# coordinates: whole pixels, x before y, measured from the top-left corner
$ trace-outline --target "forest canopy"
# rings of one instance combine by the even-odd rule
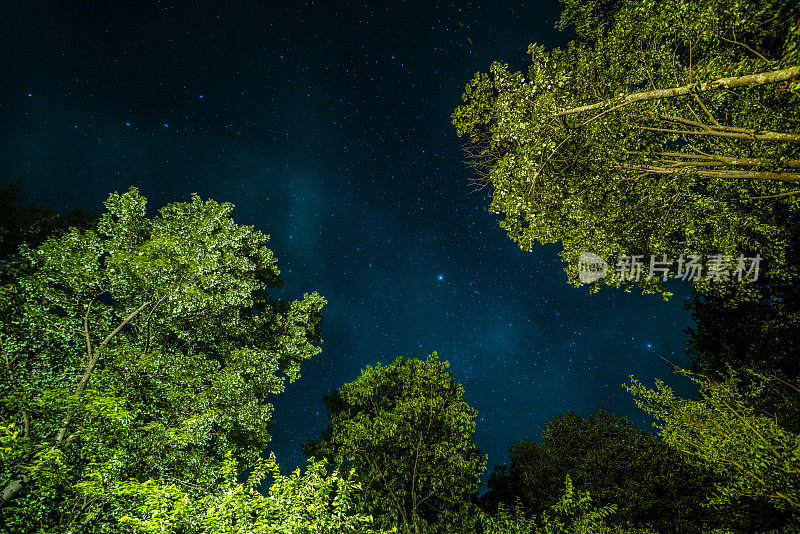
[[[558,28],[573,28],[577,36],[564,47],[547,50],[542,45],[531,44],[528,72],[512,72],[504,62],[493,62],[488,73],[477,73],[465,88],[464,103],[451,114],[458,135],[467,138],[466,154],[478,186],[491,188],[491,211],[504,214],[500,225],[523,250],[530,251],[535,243],[562,243],[561,254],[570,283],[581,285],[577,263],[582,253],[591,251],[612,266],[605,277],[592,283],[592,291],[603,284],[663,292],[660,276],[634,276],[614,267],[622,256],[656,257],[672,263],[691,255],[706,258],[715,254],[727,258],[764,256],[766,269],[783,276],[787,259],[786,243],[796,224],[800,163],[800,8],[796,3],[774,0],[689,2],[685,0],[651,1],[566,0]],[[712,292],[729,284],[710,281],[704,276],[694,282],[699,291]]]
[[[280,284],[274,255],[264,246],[268,237],[230,219],[232,206],[194,196],[190,202],[171,204],[148,217],[144,198],[133,189],[109,196],[103,215],[51,219],[46,231],[5,231],[20,243],[0,257],[7,277],[2,285],[0,443],[2,494],[0,532],[161,532],[218,534],[230,532],[529,533],[769,532],[797,528],[800,481],[796,475],[798,380],[791,366],[777,374],[726,367],[722,352],[696,361],[702,374],[678,370],[700,385],[698,398],[681,399],[659,380],[653,390],[632,378],[627,387],[641,407],[656,419],[659,436],[643,432],[625,419],[602,411],[588,418],[571,413],[550,420],[539,443],[521,442],[511,446],[511,466],[496,466],[486,494],[479,497],[478,484],[487,460],[472,442],[477,411],[464,401],[464,390],[435,353],[426,359],[398,358],[389,365],[367,366],[355,381],[344,384],[326,398],[331,426],[305,449],[312,457],[306,470],[281,475],[274,457],[260,458],[269,443],[270,399],[282,391],[285,380],[298,380],[300,363],[318,353],[320,312],[325,300],[314,292],[295,302],[270,299],[268,290]],[[696,338],[708,337],[718,323],[710,314],[720,303],[706,302]],[[732,338],[717,351],[735,350],[758,337],[756,327],[747,339]],[[746,363],[754,368],[770,368],[771,360],[751,354]],[[789,349],[784,362],[797,355]]]
[[[325,394],[329,425],[317,436],[300,436],[307,466],[283,474],[270,447],[274,400],[321,351],[324,297],[312,291],[293,301],[275,298],[281,274],[267,234],[233,220],[233,204],[194,196],[153,211],[135,187],[108,195],[100,215],[76,211],[60,216],[43,206],[19,208],[18,187],[0,188],[0,376],[0,533],[323,534],[523,534],[788,533],[800,531],[800,270],[797,224],[800,192],[800,4],[778,0],[565,0],[558,28],[574,32],[574,39],[559,49],[531,44],[527,72],[514,72],[500,60],[474,76],[452,118],[478,186],[491,190],[491,210],[504,215],[500,225],[524,251],[538,243],[560,243],[569,283],[583,284],[578,262],[586,252],[613,269],[591,282],[590,293],[605,285],[668,294],[660,278],[624,276],[619,258],[658,257],[673,264],[691,257],[724,259],[732,270],[737,258],[763,258],[762,272],[747,282],[729,276],[696,278],[687,350],[691,369],[671,366],[697,393],[683,398],[660,377],[652,385],[633,375],[617,390],[650,417],[653,432],[601,408],[592,414],[569,411],[550,418],[538,438],[510,444],[510,462],[486,472],[487,457],[472,440],[482,420],[455,372],[436,353],[362,366],[360,374]],[[504,363],[502,380],[516,380],[517,369]]]
[[[86,496],[102,465],[102,480],[171,481],[180,490],[196,495],[215,486],[225,454],[244,466],[252,465],[269,442],[268,426],[272,418],[271,397],[283,390],[285,381],[298,379],[302,362],[318,353],[320,311],[326,300],[312,292],[299,301],[277,301],[267,292],[280,284],[276,258],[265,245],[269,237],[251,227],[238,225],[229,217],[234,206],[193,196],[190,202],[169,204],[148,218],[145,199],[133,187],[127,193],[110,195],[105,203],[107,209],[89,229],[69,228],[33,246],[23,241],[16,256],[2,261],[13,263],[17,277],[0,287],[0,349],[4,370],[0,378],[0,409],[10,450],[4,450],[0,474],[3,483],[0,513],[12,531],[92,519],[100,529],[114,505],[112,495]]]

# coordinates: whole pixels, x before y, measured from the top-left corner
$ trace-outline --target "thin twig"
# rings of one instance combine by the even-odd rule
[[[756,55],[761,59],[767,62],[771,61],[761,54],[744,43],[735,40],[731,40],[724,37],[720,36],[720,40],[721,39],[727,42],[741,46]]]
[[[778,194],[761,196],[751,197],[746,197],[746,199],[750,200],[757,199],[778,198],[780,197],[789,196],[800,193],[800,190],[794,190],[796,191],[792,191]]]

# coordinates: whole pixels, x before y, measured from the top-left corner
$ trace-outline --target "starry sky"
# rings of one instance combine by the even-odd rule
[[[691,319],[683,304],[691,289],[689,282],[672,282],[673,300],[605,288],[595,296],[567,284],[555,244],[522,252],[497,225],[498,216],[487,211],[488,191],[474,191],[459,140],[449,118],[471,76],[497,59],[524,69],[528,43],[562,46],[571,36],[553,29],[561,9],[555,1],[519,2],[481,2],[210,2],[202,7],[170,2],[19,3],[5,8],[0,23],[0,163],[1,181],[23,178],[25,201],[46,204],[61,212],[76,207],[98,212],[109,193],[137,185],[152,211],[168,202],[187,201],[191,193],[235,204],[234,219],[268,233],[286,285],[275,294],[292,299],[315,289],[325,297],[322,353],[303,365],[302,377],[276,398],[271,448],[286,471],[305,463],[300,444],[319,435],[327,421],[323,395],[358,376],[361,368],[401,356],[424,358],[436,350],[479,413],[474,441],[488,457],[488,468],[508,461],[508,446],[523,439],[537,440],[546,421],[570,409],[584,416],[602,408],[627,417],[645,429],[651,424],[620,385],[632,374],[647,384],[659,376],[685,394],[689,389],[660,357],[685,365],[684,344]]]

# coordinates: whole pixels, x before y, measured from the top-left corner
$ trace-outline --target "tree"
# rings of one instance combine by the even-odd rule
[[[800,336],[800,296],[797,289],[772,285],[760,291],[761,299],[740,304],[731,294],[710,296],[696,295],[687,307],[692,310],[695,326],[686,330],[690,335],[687,348],[694,370],[717,378],[728,373],[729,366],[738,369],[746,367],[765,372],[776,372],[789,379],[800,378],[800,360],[798,360]]]
[[[450,529],[444,532],[474,532],[484,534],[655,534],[656,531],[646,528],[627,527],[611,524],[610,519],[617,509],[616,505],[599,506],[594,503],[589,491],[582,491],[575,488],[569,475],[566,475],[563,489],[545,510],[539,514],[528,514],[518,502],[511,506],[501,503],[492,515],[479,508],[470,509],[468,515],[460,516],[449,525]]]
[[[357,496],[360,487],[352,480],[353,473],[341,473],[335,470],[328,476],[324,462],[312,462],[304,474],[298,469],[286,477],[281,475],[273,454],[265,463],[260,458],[244,484],[237,483],[237,469],[235,460],[228,454],[219,470],[224,478],[210,493],[195,497],[172,485],[159,484],[151,480],[104,483],[103,471],[107,466],[94,466],[92,481],[81,488],[88,498],[112,496],[120,514],[119,526],[135,533],[196,534],[275,534],[284,533],[299,534],[356,532],[366,534],[380,534],[370,527],[373,518],[360,512],[360,503]],[[273,478],[267,494],[263,496],[258,490],[260,484],[269,474]]]
[[[753,511],[761,512],[759,530],[780,527],[787,523],[797,529],[800,519],[800,436],[782,428],[772,416],[758,412],[751,401],[760,397],[763,389],[771,387],[787,388],[799,392],[798,386],[773,376],[750,371],[750,379],[744,383],[739,379],[739,373],[731,373],[725,380],[719,381],[681,369],[675,370],[693,381],[699,387],[699,399],[690,400],[677,397],[669,386],[657,379],[655,389],[649,389],[634,379],[626,387],[635,397],[637,405],[659,421],[654,424],[665,442],[697,465],[712,469],[720,478],[709,504],[723,510],[731,518],[752,520]],[[751,526],[747,531],[757,531]]]
[[[731,368],[735,370],[749,369],[778,376],[791,382],[800,378],[800,287],[798,276],[774,276],[767,273],[752,285],[752,298],[742,303],[737,292],[729,290],[712,295],[696,295],[686,306],[691,309],[695,325],[687,330],[690,335],[687,348],[692,370],[718,381],[726,379]],[[764,388],[760,399],[752,399],[754,407],[777,417],[781,426],[793,432],[800,432],[800,401],[789,389]],[[797,274],[799,265],[800,233],[795,232],[787,244],[788,257],[784,272]],[[739,378],[743,383],[749,381],[751,375],[745,371]]]
[[[712,481],[709,472],[690,465],[654,435],[642,431],[625,418],[600,410],[593,417],[584,418],[570,412],[549,421],[542,433],[542,442],[521,442],[511,446],[511,467],[497,466],[489,481],[490,491],[483,496],[483,505],[492,510],[499,505],[512,506],[518,500],[528,514],[541,514],[562,494],[565,477],[570,477],[576,489],[589,492],[599,505],[617,505],[617,512],[609,524],[649,528],[665,532],[707,532],[712,519],[702,506],[705,500],[705,491]]]
[[[613,266],[609,273],[590,287],[595,292],[602,283],[628,289],[637,285],[647,292],[664,291],[658,270],[653,278],[643,276],[615,267],[614,258],[642,255],[647,263],[651,255],[672,265],[684,255],[751,258],[769,252],[768,268],[780,273],[787,257],[784,244],[797,222],[800,170],[800,6],[781,0],[691,2],[687,0],[566,0],[558,28],[575,27],[576,38],[563,49],[546,50],[540,45],[530,45],[531,63],[526,74],[511,72],[505,64],[494,62],[489,73],[478,73],[466,87],[462,104],[451,115],[458,134],[468,138],[467,154],[481,187],[492,185],[491,211],[505,214],[500,224],[523,250],[530,251],[534,243],[560,243],[570,283],[581,285],[577,263],[582,252],[593,252]],[[712,293],[719,284],[706,277],[696,282],[697,289]],[[739,266],[736,261],[725,264],[727,273]]]
[[[39,246],[46,238],[62,234],[70,228],[88,229],[96,226],[99,215],[87,213],[79,209],[74,209],[61,216],[44,205],[26,206],[19,206],[22,196],[21,191],[24,183],[19,180],[0,186],[0,212],[3,216],[0,220],[0,285],[9,283],[21,275],[19,271],[25,263],[19,254],[19,248],[24,242],[33,247]]]
[[[463,387],[455,383],[447,369],[449,365],[434,353],[425,360],[398,358],[388,366],[366,367],[356,381],[345,384],[326,399],[331,425],[319,440],[306,444],[306,454],[333,459],[336,464],[352,465],[365,491],[367,502],[380,524],[400,524],[403,531],[420,532],[422,520],[434,521],[439,512],[453,509],[469,499],[477,487],[486,459],[480,455],[470,439],[474,431],[477,412],[463,401]]]
[[[691,370],[717,381],[725,381],[731,370],[742,371],[739,377],[740,386],[744,387],[755,378],[748,370],[754,370],[794,383],[800,376],[800,294],[797,279],[776,279],[770,275],[755,283],[753,299],[742,303],[735,291],[727,291],[714,295],[697,295],[686,305],[691,310],[695,324],[685,331],[690,334],[686,349],[691,361]],[[800,432],[800,395],[791,389],[770,387],[760,389],[760,396],[749,399],[753,408],[776,419],[782,428],[795,433]],[[793,251],[791,265],[796,266],[797,246],[788,249]]]
[[[153,218],[146,215],[145,200],[134,187],[124,194],[111,194],[105,203],[107,210],[93,229],[83,231],[73,228],[36,246],[22,245],[19,252],[25,263],[19,278],[0,287],[0,419],[7,427],[12,422],[19,433],[0,467],[0,522],[13,531],[81,525],[84,530],[95,532],[114,524],[109,498],[83,499],[80,488],[92,475],[91,465],[106,465],[104,475],[118,481],[151,479],[172,485],[197,496],[213,487],[220,473],[215,468],[229,450],[240,465],[252,465],[269,440],[270,397],[283,389],[284,381],[298,379],[301,362],[318,353],[320,310],[326,301],[316,293],[306,294],[301,301],[282,302],[269,298],[268,289],[280,285],[276,260],[265,244],[269,237],[248,226],[237,225],[230,217],[233,205],[192,197],[191,202],[166,205]]]

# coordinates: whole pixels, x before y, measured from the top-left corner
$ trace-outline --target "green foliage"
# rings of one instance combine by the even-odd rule
[[[714,295],[698,295],[686,306],[691,309],[695,325],[686,331],[690,334],[687,348],[692,370],[716,380],[724,380],[731,368],[738,370],[749,369],[775,375],[792,383],[800,377],[800,286],[797,282],[798,254],[800,247],[800,233],[795,231],[786,248],[788,259],[785,271],[790,276],[773,276],[768,272],[753,285],[753,298],[741,303],[738,292],[730,290]],[[762,389],[762,397],[751,399],[754,408],[777,418],[779,425],[792,432],[800,432],[800,395],[789,387]],[[753,376],[745,371],[739,378],[745,386]]]
[[[800,376],[799,342],[800,338],[800,302],[797,291],[800,286],[792,281],[777,281],[766,278],[759,289],[760,298],[756,301],[740,303],[734,294],[729,293],[718,296],[697,296],[690,305],[695,325],[687,331],[691,334],[686,347],[692,364],[691,369],[715,380],[725,380],[731,368],[735,370],[751,369],[779,377],[789,382],[796,381]],[[750,399],[753,408],[774,418],[782,428],[794,433],[800,432],[800,393],[790,388],[767,387],[762,389],[759,397]],[[755,379],[751,373],[744,371],[739,378],[743,388]]]
[[[121,516],[118,527],[120,532],[178,534],[278,534],[373,533],[394,531],[376,531],[371,528],[372,517],[359,513],[360,504],[356,496],[360,488],[352,479],[352,473],[343,474],[335,470],[328,476],[325,462],[311,462],[304,474],[299,469],[287,476],[282,476],[272,454],[266,462],[259,460],[244,484],[236,483],[237,469],[235,460],[228,453],[220,470],[223,481],[210,492],[196,497],[172,485],[157,484],[154,480],[117,482],[107,485],[98,482],[104,478],[98,470],[97,483],[82,487],[87,498],[105,498],[112,496],[117,505],[130,512]],[[267,476],[271,476],[273,481],[266,496],[259,493],[258,487]]]
[[[590,491],[595,501],[601,505],[617,504],[617,511],[609,524],[653,528],[660,531],[707,532],[710,519],[702,507],[705,497],[705,488],[711,484],[709,473],[691,466],[655,436],[640,430],[628,420],[599,410],[593,417],[585,418],[570,412],[549,421],[542,434],[542,442],[521,442],[511,446],[511,466],[497,466],[488,483],[490,491],[482,497],[482,504],[489,509],[512,505],[517,499],[528,514],[541,514],[561,494],[565,475],[571,478],[577,491]]]
[[[564,493],[559,501],[552,506],[550,515],[545,512],[542,516],[543,534],[558,534],[570,532],[580,533],[587,532],[598,532],[611,531],[603,524],[604,520],[616,511],[616,505],[609,505],[596,509],[592,505],[592,499],[588,492],[575,491],[571,479],[567,475]]]
[[[749,380],[744,385],[736,372],[719,382],[682,370],[678,370],[699,386],[699,400],[688,400],[677,397],[669,386],[657,379],[655,389],[648,389],[633,378],[626,388],[635,396],[637,405],[659,421],[656,425],[665,443],[679,451],[692,461],[715,471],[721,477],[709,505],[731,511],[733,515],[745,513],[741,502],[766,501],[776,510],[796,515],[800,508],[800,436],[780,427],[774,417],[758,413],[753,407],[752,400],[761,397],[764,387],[795,387],[768,376],[753,372]],[[781,513],[773,512],[777,520],[781,518]]]
[[[269,398],[283,390],[285,378],[297,379],[301,362],[318,353],[320,310],[326,301],[315,292],[291,303],[272,300],[267,291],[280,285],[276,260],[266,245],[268,237],[248,226],[237,225],[231,218],[233,205],[192,197],[191,202],[167,205],[151,218],[147,216],[144,198],[133,188],[123,194],[112,193],[106,202],[107,211],[91,229],[72,228],[40,242],[25,240],[19,249],[19,275],[0,289],[0,417],[15,424],[17,435],[8,461],[0,465],[4,501],[0,505],[0,521],[10,532],[79,524],[87,532],[100,532],[112,528],[114,503],[100,495],[85,501],[82,488],[99,473],[93,466],[103,465],[103,480],[172,483],[182,491],[197,496],[215,485],[218,474],[214,467],[230,450],[238,463],[251,466],[270,439],[267,429],[273,411]]]
[[[438,514],[460,507],[475,490],[486,461],[478,452],[470,440],[474,431],[477,412],[463,401],[463,387],[455,383],[447,370],[449,363],[441,361],[435,352],[425,360],[398,358],[388,366],[366,367],[357,380],[343,385],[335,394],[326,399],[330,412],[331,426],[321,439],[306,446],[307,453],[332,459],[338,464],[352,465],[365,491],[367,504],[380,525],[400,525],[403,530],[419,529],[424,521],[435,522]]]
[[[0,285],[8,283],[21,275],[20,271],[26,265],[18,253],[20,245],[24,242],[35,248],[47,238],[62,234],[71,227],[87,229],[97,224],[97,216],[80,210],[71,210],[63,215],[59,215],[43,205],[29,206],[19,206],[22,196],[23,181],[19,180],[0,186],[0,236]]]
[[[693,2],[688,0],[566,0],[559,27],[573,26],[578,37],[564,48],[547,51],[538,44],[530,46],[531,63],[527,73],[511,72],[505,63],[493,62],[488,73],[479,73],[465,86],[464,103],[451,114],[457,133],[470,141],[466,151],[482,185],[492,185],[491,211],[505,215],[500,225],[523,250],[530,251],[535,243],[560,243],[570,283],[580,285],[577,262],[582,252],[593,252],[608,262],[612,268],[605,278],[592,284],[592,292],[604,284],[630,289],[636,285],[646,292],[665,291],[658,278],[629,279],[614,269],[615,259],[624,255],[665,256],[675,262],[680,255],[767,256],[766,268],[781,274],[788,258],[785,243],[793,231],[787,223],[797,220],[800,149],[800,114],[795,113],[800,100],[796,81],[769,83],[763,75],[740,87],[728,88],[721,84],[701,91],[699,84],[725,77],[777,72],[796,67],[798,4],[779,0]],[[731,285],[703,279],[695,284],[700,291],[712,293]],[[656,98],[653,92],[686,87],[678,96]]]
[[[686,349],[691,358],[693,370],[718,378],[727,374],[728,366],[738,369],[747,367],[767,372],[776,371],[791,379],[800,377],[800,361],[798,357],[800,337],[800,301],[797,284],[767,284],[760,293],[761,297],[758,301],[741,303],[731,293],[713,297],[696,295],[690,304],[695,326],[687,330],[691,336]]]
[[[484,534],[653,534],[657,531],[641,528],[629,528],[611,525],[606,521],[616,513],[616,505],[596,506],[589,492],[576,490],[573,485],[570,477],[566,476],[565,482],[555,502],[540,514],[527,514],[519,503],[511,507],[501,504],[493,515],[476,508],[469,514],[469,518],[463,519],[447,532],[478,532]]]

